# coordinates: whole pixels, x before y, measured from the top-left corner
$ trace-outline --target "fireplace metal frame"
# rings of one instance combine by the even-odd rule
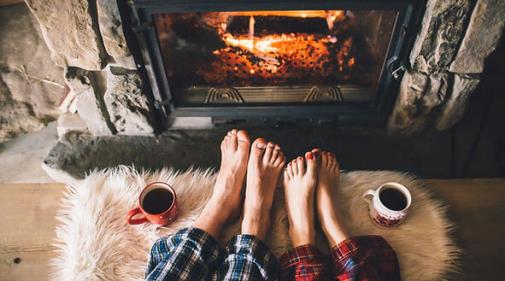
[[[128,45],[132,52],[139,71],[145,83],[146,90],[161,115],[181,117],[209,117],[235,119],[269,118],[276,119],[313,119],[336,120],[341,119],[350,120],[354,119],[377,123],[384,123],[396,98],[398,85],[403,72],[408,66],[408,56],[413,44],[424,10],[426,0],[391,0],[387,1],[375,0],[356,1],[346,0],[307,1],[303,0],[241,0],[199,0],[195,1],[167,0],[134,0],[131,6],[122,1],[119,6]],[[179,107],[175,104],[170,89],[164,70],[163,63],[152,18],[153,14],[176,12],[237,11],[260,10],[302,10],[328,9],[342,9],[357,10],[384,9],[397,10],[398,14],[384,63],[382,67],[379,86],[373,102],[364,102],[325,104],[269,105],[231,105]]]

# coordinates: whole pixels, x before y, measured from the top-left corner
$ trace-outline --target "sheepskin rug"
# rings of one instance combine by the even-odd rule
[[[156,172],[137,172],[131,167],[121,167],[113,169],[93,172],[83,180],[68,184],[68,191],[64,197],[58,217],[60,224],[56,231],[57,257],[51,261],[51,277],[56,280],[124,280],[143,280],[149,250],[155,240],[189,225],[196,219],[212,192],[216,174],[211,170],[190,170],[182,172],[166,169]],[[457,269],[457,260],[460,253],[450,237],[451,223],[446,216],[445,208],[442,203],[434,199],[420,181],[411,176],[402,173],[385,171],[357,171],[342,173],[338,205],[344,214],[344,218],[353,235],[382,235],[396,251],[398,256],[403,280],[422,281],[444,280],[446,274]],[[173,186],[177,193],[178,219],[168,227],[160,228],[148,224],[132,226],[127,224],[125,218],[128,211],[136,206],[139,193],[146,184],[153,181],[164,181]],[[414,199],[407,219],[399,228],[385,229],[376,227],[369,218],[367,204],[360,196],[368,189],[376,189],[382,184],[391,181],[397,181],[408,187]],[[272,212],[273,223],[267,244],[278,257],[291,246],[287,230],[287,217],[284,207],[284,200],[280,187],[276,193]],[[240,221],[238,220],[225,228],[221,242],[223,244],[240,230]],[[326,248],[323,237],[318,237],[318,245],[322,250]]]

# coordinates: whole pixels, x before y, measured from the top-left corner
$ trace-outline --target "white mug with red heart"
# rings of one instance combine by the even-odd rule
[[[385,227],[389,227],[396,226],[402,223],[405,219],[412,202],[412,197],[408,189],[402,184],[395,182],[389,182],[382,185],[377,189],[375,190],[370,189],[363,194],[363,197],[369,205],[371,218],[378,226]]]

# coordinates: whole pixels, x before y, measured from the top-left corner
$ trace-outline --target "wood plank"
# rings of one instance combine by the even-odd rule
[[[453,275],[453,280],[462,280],[497,281],[505,280],[505,255],[505,244],[503,240],[505,236],[505,179],[457,179],[455,180],[425,180],[437,191],[437,196],[441,198],[448,204],[450,217],[456,226],[455,233],[456,242],[463,249],[462,264],[462,274]]]
[[[56,222],[54,218],[65,187],[61,184],[5,184],[0,186],[0,204],[1,208],[0,221],[0,280],[48,280],[48,262],[54,255],[53,241]]]
[[[503,221],[505,217],[505,179],[457,179],[453,180],[424,180],[435,189],[436,195],[446,202],[450,206],[449,211],[451,218],[457,225],[455,236],[458,243],[464,250],[462,274],[456,275],[450,280],[468,280],[491,281],[505,280],[505,270],[503,270],[505,245],[502,241],[505,236],[505,227]],[[52,244],[56,222],[54,218],[64,189],[62,184],[0,184],[0,205],[2,209],[0,216],[0,281],[15,280],[48,280],[48,260],[54,256]],[[18,264],[13,261],[18,257],[22,260]]]

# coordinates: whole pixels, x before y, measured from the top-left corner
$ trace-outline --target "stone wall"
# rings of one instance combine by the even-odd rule
[[[410,63],[408,70],[403,77],[400,85],[399,94],[388,124],[389,131],[393,134],[410,135],[432,126],[440,130],[448,129],[457,123],[464,115],[470,96],[480,82],[480,75],[484,69],[484,62],[487,57],[495,48],[503,34],[505,23],[505,0],[428,0],[425,15],[413,49],[410,55]]]
[[[62,68],[56,66],[50,59],[50,53],[41,35],[38,23],[23,3],[18,5],[0,7],[0,142],[24,133],[32,132],[42,128],[49,122],[57,118],[58,114],[58,105],[64,94],[64,83],[62,75]]]
[[[27,5],[39,22],[43,35],[51,52],[51,57],[56,64],[65,68],[64,75],[66,84],[70,91],[63,102],[60,109],[65,113],[61,115],[59,122],[59,131],[63,133],[74,129],[79,130],[84,126],[94,135],[131,134],[138,135],[153,134],[155,121],[146,96],[142,92],[142,82],[136,70],[134,61],[126,44],[119,12],[116,0],[26,0]]]
[[[65,127],[65,120],[69,120],[69,127],[81,128],[84,124],[90,132],[96,135],[125,134],[153,134],[154,119],[147,100],[142,92],[142,86],[124,36],[116,0],[25,0],[40,24],[41,29],[55,63],[65,68],[65,79],[70,91],[62,106],[66,114],[59,122]],[[440,130],[449,128],[458,122],[464,114],[470,96],[479,83],[485,59],[494,49],[502,35],[505,23],[505,0],[428,0],[424,17],[414,47],[411,52],[407,71],[402,78],[396,103],[388,123],[388,129],[393,134],[410,135],[429,127],[435,127]],[[70,114],[76,113],[80,116],[81,124]]]

